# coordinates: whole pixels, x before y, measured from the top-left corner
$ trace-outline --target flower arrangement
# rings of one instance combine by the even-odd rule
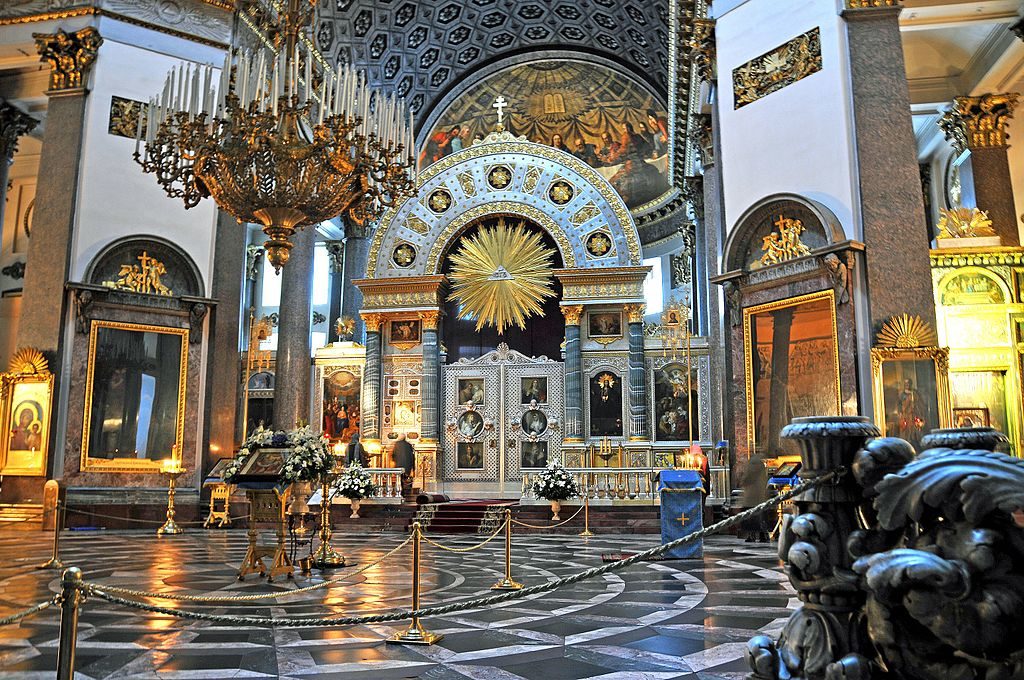
[[[262,448],[273,448],[288,449],[289,453],[281,472],[281,480],[286,483],[317,480],[332,469],[335,460],[328,447],[326,439],[316,433],[308,426],[289,431],[275,431],[260,425],[245,441],[233,460],[223,469],[222,478],[225,483],[234,483],[249,456]]]
[[[571,473],[559,463],[552,462],[537,474],[532,486],[534,494],[539,498],[552,501],[562,501],[579,495],[579,489],[575,479]]]
[[[335,493],[352,500],[358,500],[373,496],[377,490],[370,475],[358,462],[354,462],[344,469],[333,482]]]

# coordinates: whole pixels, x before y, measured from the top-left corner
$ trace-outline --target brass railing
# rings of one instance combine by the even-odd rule
[[[594,468],[570,468],[569,472],[573,474],[582,495],[598,501],[647,501],[655,504],[660,501],[658,491],[658,475],[663,468],[640,468],[596,467]],[[729,498],[731,487],[728,467],[712,467],[709,472],[709,499],[725,499]],[[523,476],[521,491],[522,500],[537,500],[532,488],[537,473],[527,471]]]

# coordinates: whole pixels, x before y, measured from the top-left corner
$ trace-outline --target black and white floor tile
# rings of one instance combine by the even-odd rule
[[[549,593],[424,621],[428,629],[445,637],[430,647],[388,646],[383,641],[408,624],[370,625],[331,629],[238,627],[186,620],[127,609],[92,598],[83,605],[76,663],[77,678],[291,678],[295,680],[421,678],[432,680],[738,680],[746,675],[745,642],[759,631],[778,632],[796,600],[771,546],[745,543],[730,537],[715,537],[705,544],[704,559],[645,562]],[[321,575],[270,584],[253,576],[241,583],[234,578],[245,551],[245,532],[232,530],[159,538],[147,532],[66,532],[61,544],[64,563],[82,568],[88,581],[149,590],[235,594],[284,590],[317,582]],[[409,550],[356,577],[351,584],[257,604],[170,603],[194,611],[263,616],[333,616],[408,608],[411,592]],[[600,565],[602,554],[636,552],[657,544],[657,537],[603,535],[587,540],[565,536],[517,535],[513,549],[514,577],[530,585]],[[503,573],[503,545],[495,540],[478,551],[459,554],[424,548],[422,599],[425,605],[492,594],[489,588]],[[49,555],[49,543],[44,533],[0,532],[0,617],[39,601],[59,590],[59,574],[32,569]],[[55,677],[58,613],[52,609],[19,624],[0,628],[0,677],[12,680]],[[405,538],[396,534],[340,536],[335,543],[356,566],[334,572],[336,576],[374,561]],[[434,538],[452,546],[469,546],[477,539],[442,536]]]

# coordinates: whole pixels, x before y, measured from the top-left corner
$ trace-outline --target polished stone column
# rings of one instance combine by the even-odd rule
[[[646,441],[650,438],[647,415],[648,403],[644,364],[644,342],[643,321],[645,306],[641,304],[628,304],[623,306],[628,318],[628,337],[629,349],[628,360],[629,382],[629,405],[630,419],[628,437],[630,441]]]
[[[362,303],[362,292],[350,283],[354,280],[363,278],[366,274],[370,237],[360,230],[353,230],[344,240],[345,253],[344,258],[344,286],[341,303],[341,315],[356,319],[356,325],[354,339],[358,342],[362,342],[363,334],[366,332],[360,314]]]
[[[580,319],[583,309],[583,305],[562,306],[562,312],[566,320],[565,353],[565,418],[564,437],[567,442],[583,442],[583,420],[582,363]]]
[[[71,34],[60,31],[54,35],[34,34],[40,56],[51,65],[46,122],[39,165],[32,233],[29,244],[17,346],[39,348],[47,357],[51,370],[60,377],[67,303],[64,286],[68,279],[77,203],[77,191],[83,143],[88,74],[102,40],[96,30],[90,27]],[[59,428],[54,426],[51,430],[51,450],[56,450],[54,439]]]
[[[344,276],[345,248],[344,241],[329,241],[325,244],[330,264],[330,293],[328,317],[328,342],[336,339],[335,323],[341,315],[342,301],[345,294],[345,280]]]
[[[365,339],[366,357],[363,375],[360,412],[361,422],[361,438],[365,441],[379,441],[381,436],[380,420],[382,365],[382,344],[381,329],[383,322],[383,315],[373,313],[361,314],[366,331]]]
[[[440,371],[438,322],[440,313],[436,311],[426,311],[419,314],[422,324],[422,349],[423,357],[422,366],[421,417],[420,440],[425,445],[436,444],[439,437],[439,375]]]
[[[938,123],[958,152],[971,151],[969,160],[975,197],[975,207],[987,213],[992,222],[992,227],[1000,238],[1002,246],[1020,246],[1020,241],[1009,162],[1006,128],[1017,104],[1018,94],[1006,93],[956,98],[951,109]]]
[[[206,436],[209,459],[202,462],[208,466],[214,459],[232,455],[237,439],[241,383],[239,354],[241,343],[242,328],[247,326],[248,312],[244,307],[246,272],[246,228],[225,212],[218,211],[212,281],[210,296],[218,300],[218,305],[214,308],[209,326],[206,396]]]
[[[38,121],[7,102],[2,102],[0,106],[0,243],[2,243],[2,232],[4,221],[4,209],[6,204],[9,169],[17,149],[18,140],[21,136],[30,132],[38,125]]]
[[[282,280],[277,343],[274,404],[274,422],[278,429],[292,429],[301,422],[308,423],[310,417],[309,406],[311,375],[311,301],[313,278],[313,264],[316,233],[314,228],[305,228],[296,233],[290,259],[282,269]]]
[[[866,271],[870,295],[870,323],[876,329],[891,316],[907,313],[918,316],[935,326],[935,312],[929,256],[930,240],[926,222],[901,36],[898,22],[901,6],[889,6],[888,0],[850,0],[852,8],[842,11],[846,21],[850,60],[851,100],[854,119],[860,207],[866,253]]]

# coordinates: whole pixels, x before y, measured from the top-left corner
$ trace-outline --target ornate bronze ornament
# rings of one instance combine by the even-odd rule
[[[963,96],[955,98],[951,109],[937,123],[959,153],[969,149],[1001,147],[1006,146],[1008,137],[1006,130],[1009,120],[1013,115],[1019,96],[1016,92],[975,96]]]
[[[50,64],[49,91],[56,92],[82,89],[88,72],[95,60],[103,40],[96,28],[87,27],[70,34],[59,28],[55,34],[34,33],[33,37],[42,60]]]
[[[738,109],[822,70],[820,28],[815,28],[786,43],[734,69],[733,80],[734,108]]]

